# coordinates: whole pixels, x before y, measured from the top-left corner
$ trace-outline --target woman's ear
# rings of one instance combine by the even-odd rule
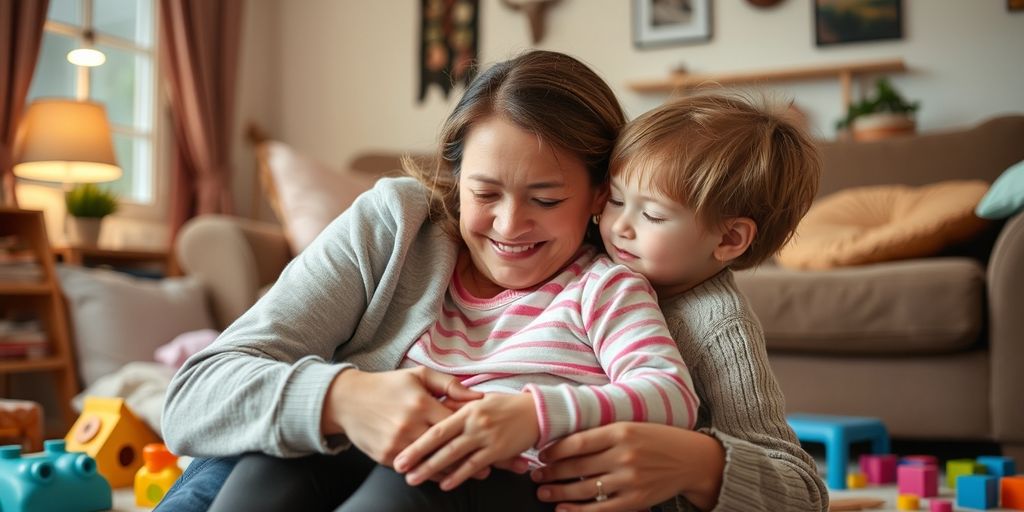
[[[745,217],[728,218],[725,222],[721,234],[721,239],[718,245],[714,248],[713,254],[716,260],[725,263],[729,262],[741,256],[749,247],[752,243],[757,232],[757,225],[752,219]]]
[[[610,194],[610,187],[608,183],[598,186],[591,209],[592,215],[600,215],[604,209]]]

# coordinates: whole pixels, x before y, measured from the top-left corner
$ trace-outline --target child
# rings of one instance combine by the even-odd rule
[[[763,111],[736,97],[709,94],[670,102],[626,124],[611,157],[611,194],[600,221],[601,236],[611,259],[646,276],[656,289],[670,329],[690,369],[702,404],[697,427],[700,432],[710,435],[722,445],[724,468],[705,473],[721,482],[701,508],[717,506],[716,510],[825,510],[828,496],[811,459],[800,447],[784,418],[783,399],[766,358],[763,333],[753,311],[735,284],[731,271],[753,267],[771,257],[788,241],[816,194],[821,164],[811,139],[780,116]],[[698,496],[684,496],[696,505]],[[677,468],[677,474],[687,474],[687,468]],[[669,433],[681,438],[689,433]]]

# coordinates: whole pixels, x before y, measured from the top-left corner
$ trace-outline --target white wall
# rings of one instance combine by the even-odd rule
[[[912,72],[892,77],[895,84],[910,100],[920,100],[919,125],[923,131],[968,125],[1000,113],[1024,111],[1024,13],[1008,13],[1005,0],[904,0],[905,31],[901,41],[853,44],[819,49],[814,46],[812,13],[809,0],[788,0],[773,9],[758,9],[741,0],[714,0],[713,35],[710,43],[637,50],[632,44],[630,0],[564,0],[548,13],[546,38],[538,47],[567,52],[592,65],[613,86],[630,118],[664,101],[665,96],[635,94],[625,85],[632,80],[664,77],[671,68],[683,64],[694,73],[743,71],[902,57]],[[250,0],[248,15],[264,16],[266,29],[280,33],[247,41],[271,52],[270,44],[278,44],[277,62],[264,78],[277,81],[277,87],[267,87],[248,71],[249,80],[241,87],[261,87],[260,95],[242,92],[251,102],[239,113],[276,104],[270,133],[339,168],[357,152],[368,149],[429,150],[442,121],[458,97],[458,89],[446,101],[435,87],[424,103],[418,105],[418,0],[275,2],[271,0]],[[502,60],[530,46],[526,17],[504,7],[499,0],[481,0],[479,57],[484,63]],[[818,134],[829,138],[842,111],[839,84],[834,79],[779,86],[779,92],[794,97]],[[238,169],[251,182],[251,169]]]

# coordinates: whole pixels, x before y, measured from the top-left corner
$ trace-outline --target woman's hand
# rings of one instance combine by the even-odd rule
[[[430,428],[454,414],[437,399],[443,396],[459,401],[468,401],[482,398],[483,394],[466,388],[454,377],[422,367],[418,368],[381,372],[364,372],[354,369],[343,370],[333,381],[326,396],[321,419],[321,431],[326,435],[345,433],[353,444],[378,463],[391,466],[395,456]]]
[[[450,468],[455,468],[441,480],[441,490],[451,490],[473,475],[500,461],[507,461],[534,445],[539,438],[539,427],[532,396],[527,393],[513,394],[488,394],[484,398],[460,406],[457,411],[448,418],[436,424],[403,451],[395,460],[395,470],[407,474],[406,479],[410,485],[417,485]]]
[[[724,448],[712,437],[702,433],[659,424],[619,422],[570,435],[541,452],[541,460],[548,465],[531,473],[534,482],[550,484],[537,488],[540,501],[560,503],[557,511],[602,512],[644,509],[681,494],[697,507],[708,511],[717,503],[725,462]],[[607,500],[596,502],[599,479]]]

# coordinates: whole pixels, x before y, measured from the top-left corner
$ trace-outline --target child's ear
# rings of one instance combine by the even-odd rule
[[[752,219],[744,217],[731,218],[726,220],[723,228],[720,242],[715,248],[713,252],[715,259],[724,263],[729,262],[741,256],[749,247],[752,243],[757,232],[757,225]]]

